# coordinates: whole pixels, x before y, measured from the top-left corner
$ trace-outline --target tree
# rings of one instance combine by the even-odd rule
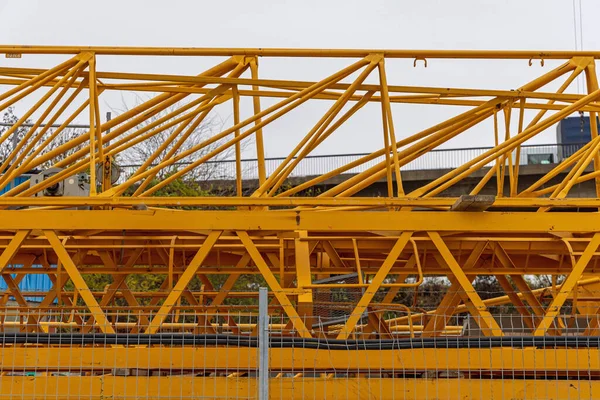
[[[199,125],[194,127],[194,120],[190,120],[189,124],[182,129],[180,124],[169,127],[141,142],[127,149],[119,155],[118,163],[126,168],[130,174],[135,173],[135,168],[152,158],[152,166],[168,158],[176,157],[200,144],[208,139],[221,129],[225,122],[217,112],[206,116]],[[185,175],[185,182],[197,181],[195,182],[223,179],[235,179],[235,165],[234,160],[235,148],[232,146],[226,150],[218,153],[207,162],[200,165]],[[177,163],[162,169],[157,175],[156,179],[161,180],[178,171],[184,166],[208,154],[224,143],[226,140],[218,140],[183,158]],[[134,130],[143,129],[184,106],[184,103],[179,102],[147,119],[137,126]],[[127,112],[129,108],[125,103],[121,109],[112,109],[117,113]],[[151,129],[159,129],[164,127],[172,120],[168,120]],[[242,150],[251,142],[247,140],[241,143]],[[173,139],[173,133],[180,128],[179,133]],[[166,142],[170,143],[162,149],[161,148]],[[138,105],[143,101],[139,98]],[[187,136],[184,141],[180,139]]]
[[[15,133],[11,135],[11,137],[1,143],[0,144],[0,160],[5,160],[9,155],[12,151],[16,143],[23,139],[28,129],[28,128],[21,126],[17,128]],[[9,107],[2,115],[2,122],[5,124],[15,124],[19,119],[14,113],[13,107]],[[10,128],[10,126],[0,126],[0,136],[3,136]]]
[[[45,154],[56,149],[61,146],[77,138],[82,135],[87,134],[87,129],[75,128],[66,128],[56,136],[53,140],[49,142],[45,150],[42,154]],[[42,164],[42,169],[48,168],[63,160],[77,152],[83,148],[87,147],[87,143],[85,142],[68,150],[59,153],[53,158]],[[52,128],[45,137],[48,138],[55,133]]]
[[[181,115],[172,118],[151,129],[154,130],[165,129],[126,149],[115,156],[115,163],[123,167],[125,178],[130,176],[147,160],[152,159],[152,166],[168,158],[176,157],[202,143],[220,130],[225,122],[218,113],[209,114],[197,125],[192,121],[186,125],[179,124],[165,128],[166,124]],[[194,186],[193,182],[202,182],[212,180],[226,180],[235,178],[234,146],[220,152],[207,162],[202,164],[185,174],[180,181],[186,185],[175,185],[167,191],[174,194],[180,189],[188,192],[183,195],[195,195],[186,190],[185,186]],[[37,156],[47,154],[61,146],[88,133],[88,129],[67,128],[57,133],[55,128],[50,128],[36,141],[36,145],[29,151],[29,155],[42,145],[44,149]],[[226,139],[220,139],[183,158],[178,163],[162,168],[156,176],[156,180],[161,180],[175,173],[188,164],[208,154],[224,143]],[[179,102],[149,118],[127,132],[126,135],[145,128],[184,106],[184,103]],[[87,140],[81,144],[58,154],[38,167],[42,169],[48,168],[88,146]],[[12,137],[0,143],[0,162],[7,159],[13,150],[13,142]],[[2,119],[5,124],[16,124],[19,118],[11,107],[3,113]],[[19,126],[15,133],[16,144],[22,142],[30,130],[30,126]],[[116,113],[126,112],[130,109],[125,103],[121,109],[111,109]],[[3,125],[0,129],[0,135],[5,134],[12,127]],[[29,142],[39,135],[41,127],[30,137]],[[251,142],[247,140],[240,143],[243,149]],[[175,135],[175,131],[180,127],[184,128]],[[167,146],[160,148],[168,142]],[[25,150],[25,146],[19,153]]]
[[[54,136],[55,128],[49,128],[38,139],[37,135],[41,133],[41,127],[30,138],[28,144],[35,138],[37,139],[36,145],[31,148],[26,156],[32,155],[40,146],[44,146],[39,155],[44,155],[54,150],[60,146],[72,140],[85,133],[86,129],[66,128]],[[32,120],[27,120],[20,126],[5,140],[0,145],[0,163],[7,159],[13,151],[24,139],[31,129]],[[2,121],[6,126],[0,126],[0,137],[5,134],[18,122],[20,118],[15,113],[13,107],[8,107],[2,116]],[[83,144],[61,153],[51,159],[41,164],[38,168],[43,169],[48,168],[86,146]],[[20,156],[26,149],[27,142],[18,152],[16,156]]]

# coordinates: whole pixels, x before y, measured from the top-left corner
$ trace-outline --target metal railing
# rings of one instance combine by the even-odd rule
[[[471,148],[436,149],[419,156],[414,160],[401,167],[402,171],[435,170],[455,168],[489,151],[493,147],[475,147]],[[355,153],[353,154],[321,155],[308,156],[302,159],[290,175],[293,178],[322,175],[369,155],[371,153]],[[554,144],[526,145],[522,146],[518,162],[522,165],[543,164],[555,164],[579,150],[584,144]],[[198,167],[205,180],[226,180],[235,179],[236,173],[235,160],[221,160],[217,161],[209,161]],[[241,161],[242,167],[242,179],[247,180],[258,179],[258,159],[244,159]],[[356,174],[366,170],[385,160],[385,156],[381,156],[345,171],[344,174]],[[272,174],[285,159],[284,157],[265,158],[266,175]],[[128,178],[138,169],[140,165],[122,165],[121,181]],[[190,163],[181,163],[172,165],[173,171],[186,166]],[[513,163],[516,162],[516,155],[513,151]]]

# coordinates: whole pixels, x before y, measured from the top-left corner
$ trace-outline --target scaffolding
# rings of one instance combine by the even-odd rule
[[[20,128],[19,139],[0,162],[0,211],[0,272],[8,287],[0,299],[1,357],[0,398],[258,398],[259,286],[268,286],[269,398],[594,398],[600,369],[599,343],[600,143],[596,123],[591,123],[591,138],[558,163],[547,167],[536,182],[520,181],[521,150],[545,130],[575,112],[595,122],[600,108],[595,62],[600,52],[250,49],[0,46],[12,66],[0,66],[0,112],[14,106],[23,111],[17,121],[0,134],[0,146],[7,145]],[[386,64],[402,59],[418,67],[459,59],[466,71],[471,60],[555,63],[555,67],[517,88],[499,89],[410,86],[388,84]],[[381,109],[372,125],[384,147],[312,177],[291,181],[295,167],[367,105]],[[417,188],[402,185],[402,168],[483,124],[496,144]],[[302,112],[304,103],[326,103],[328,108],[273,170],[265,168],[265,143],[279,131],[274,122]],[[168,189],[175,183],[191,184],[190,176],[226,154],[236,166],[230,196],[172,196]],[[104,59],[119,59],[188,57],[215,64],[197,75],[105,71],[97,68]],[[274,59],[279,63],[329,59],[342,60],[348,66],[323,74],[319,80],[271,79],[258,65]],[[400,132],[392,110],[398,103],[458,110],[455,116],[415,133]],[[157,137],[162,141],[136,170],[116,180],[112,170],[126,151]],[[141,103],[102,123],[100,116],[103,93],[132,92],[145,94]],[[227,106],[233,116],[219,131],[190,146],[188,140],[212,112]],[[449,285],[428,309],[399,299],[408,292],[415,300],[423,284],[435,276]],[[90,177],[89,196],[54,196],[51,189],[87,172]],[[243,181],[242,154],[249,144],[256,158],[256,178],[250,191]],[[24,294],[18,283],[31,274],[48,275],[53,288]],[[489,294],[474,289],[475,279],[489,275],[503,290]],[[376,182],[385,182],[386,197],[368,198],[356,195]],[[24,57],[61,62],[41,69],[15,66]],[[54,172],[36,183],[26,180],[10,189],[11,183],[33,170],[48,171]],[[73,122],[91,126],[64,141],[62,133]],[[590,184],[594,197],[569,197],[576,186]],[[588,88],[585,94],[570,93],[568,87],[581,76]],[[533,288],[531,276],[549,278],[546,286]]]

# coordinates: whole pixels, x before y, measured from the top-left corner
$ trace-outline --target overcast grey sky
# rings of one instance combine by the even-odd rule
[[[574,49],[573,0],[503,0],[321,1],[202,1],[108,0],[92,2],[60,0],[0,0],[0,42],[4,44],[225,47],[275,47],[433,49],[534,49],[539,50]],[[491,63],[476,61],[453,62],[430,60],[428,68],[412,68],[412,62],[389,63],[390,84],[477,87],[504,89],[515,88],[548,70],[552,65],[527,67],[527,61]],[[376,107],[367,108],[320,148],[317,153],[363,152],[381,147],[379,112]],[[267,155],[283,156],[328,106],[324,104],[309,107],[272,126],[267,136]],[[146,58],[111,59],[99,61],[99,69],[113,69],[195,74],[218,60],[201,61],[184,58],[172,60],[150,60]],[[261,75],[274,78],[319,79],[352,61],[348,60],[329,60],[321,62],[297,63],[292,60],[261,61]],[[395,105],[394,116],[400,138],[453,115],[464,109],[419,106]],[[594,21],[600,13],[600,1],[583,0],[583,49],[600,49],[600,24]],[[490,144],[489,125],[446,145],[450,147]],[[20,60],[0,59],[0,65],[49,66],[56,60],[34,56],[25,56]],[[553,131],[536,139],[537,143],[554,141]],[[117,104],[120,99],[110,96],[103,99],[105,105]],[[219,111],[224,119],[230,118],[226,111]]]

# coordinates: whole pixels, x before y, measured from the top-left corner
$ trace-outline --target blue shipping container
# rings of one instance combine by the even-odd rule
[[[18,285],[20,290],[27,301],[34,302],[41,302],[44,297],[36,296],[28,296],[26,292],[49,292],[53,285],[47,274],[27,274]],[[8,288],[4,279],[0,279],[0,291],[6,291]],[[42,265],[32,265],[33,268],[42,268]],[[12,265],[11,267],[17,268],[22,267],[22,265]],[[17,276],[12,274],[13,279]]]
[[[0,195],[1,195],[7,192],[13,188],[30,179],[30,175],[23,175],[16,178],[8,185],[0,190]]]
[[[41,302],[44,297],[34,296],[27,296],[27,292],[48,292],[52,287],[52,283],[49,277],[45,274],[30,274],[25,276],[19,284],[19,288],[23,294],[26,300],[33,302]],[[7,192],[11,189],[30,179],[30,175],[23,175],[14,179],[11,184],[0,190],[0,195]],[[0,290],[3,291],[7,290],[6,282],[2,279],[0,279]],[[41,265],[35,265],[31,266],[41,268]],[[14,265],[14,267],[20,267],[20,265]],[[14,274],[12,278],[15,278]]]

